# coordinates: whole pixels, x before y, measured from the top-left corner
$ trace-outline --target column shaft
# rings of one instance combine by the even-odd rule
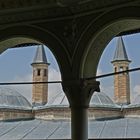
[[[71,129],[72,135],[71,133],[72,140],[88,140],[88,109],[90,100],[92,95],[94,91],[100,91],[99,84],[100,83],[94,80],[93,80],[79,79],[81,80],[73,81],[63,82],[63,89],[68,98],[70,104],[71,112]]]
[[[83,107],[77,108],[72,107],[71,110],[71,120],[72,118],[71,122],[72,120],[71,128],[72,136],[72,140],[88,140],[88,109],[86,108],[81,108]]]

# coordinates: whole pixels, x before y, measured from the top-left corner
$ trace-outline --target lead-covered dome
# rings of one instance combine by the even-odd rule
[[[31,109],[31,105],[27,99],[26,98],[16,91],[12,89],[8,88],[4,88],[0,87],[0,108],[10,108],[25,109]]]
[[[105,93],[101,92],[95,92],[95,94],[94,92],[90,102],[90,106],[97,107],[97,106],[104,107],[119,107],[119,105],[115,104],[110,97],[108,97]]]
[[[102,92],[95,92],[95,94],[94,92],[90,102],[90,107],[112,107],[117,108],[115,107],[120,107],[120,106],[114,103],[113,100],[104,93]],[[52,97],[51,98],[45,106],[36,107],[38,108],[42,108],[46,107],[44,108],[48,107],[50,108],[51,107],[68,107],[69,105],[68,99],[67,98],[65,94],[63,93],[58,93],[58,94]]]
[[[137,94],[132,101],[131,104],[130,104],[126,107],[140,107],[140,94]]]

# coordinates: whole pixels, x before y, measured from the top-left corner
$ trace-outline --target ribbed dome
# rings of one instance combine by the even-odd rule
[[[137,95],[136,95],[133,101],[129,106],[134,105],[140,105],[140,94],[139,94]]]
[[[4,88],[0,87],[0,108],[6,107],[7,108],[14,108],[23,109],[27,109],[31,108],[31,105],[26,98],[16,91],[12,89],[8,88]]]
[[[116,104],[111,100],[112,99],[108,97],[105,93],[101,92],[95,92],[92,97],[90,102],[90,106],[93,107],[101,106],[102,107],[118,107],[120,106]],[[45,106],[45,107],[49,107],[53,106],[51,107],[69,106],[69,103],[67,98],[65,94],[64,93],[60,93],[56,95],[51,98]]]
[[[101,92],[95,92],[92,97],[90,102],[90,106],[100,106],[104,107],[108,106],[113,107],[117,107],[118,105],[113,102],[105,93]]]
[[[51,101],[50,99],[46,105],[49,106],[68,106],[69,105],[68,100],[64,93],[60,93],[55,96],[51,98]]]

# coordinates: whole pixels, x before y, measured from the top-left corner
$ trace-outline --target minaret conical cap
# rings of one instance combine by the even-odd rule
[[[44,47],[45,46],[42,45],[38,46],[38,47],[36,51],[35,58],[34,56],[33,63],[31,64],[36,64],[40,63],[45,64],[49,64],[47,61],[46,55],[45,52]]]
[[[117,61],[126,61],[130,62],[130,60],[128,58],[124,43],[122,37],[119,37],[118,39],[116,48],[113,60],[112,62]]]

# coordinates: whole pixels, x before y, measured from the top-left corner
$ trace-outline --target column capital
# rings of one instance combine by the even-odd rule
[[[100,86],[100,82],[99,81],[84,79],[78,79],[80,80],[76,80],[64,81],[62,83],[63,89],[65,93],[68,98],[70,105],[70,107],[74,107],[77,108],[82,107],[86,107],[86,109],[89,105],[90,100],[92,95],[95,91],[99,92],[100,91],[99,84]]]

